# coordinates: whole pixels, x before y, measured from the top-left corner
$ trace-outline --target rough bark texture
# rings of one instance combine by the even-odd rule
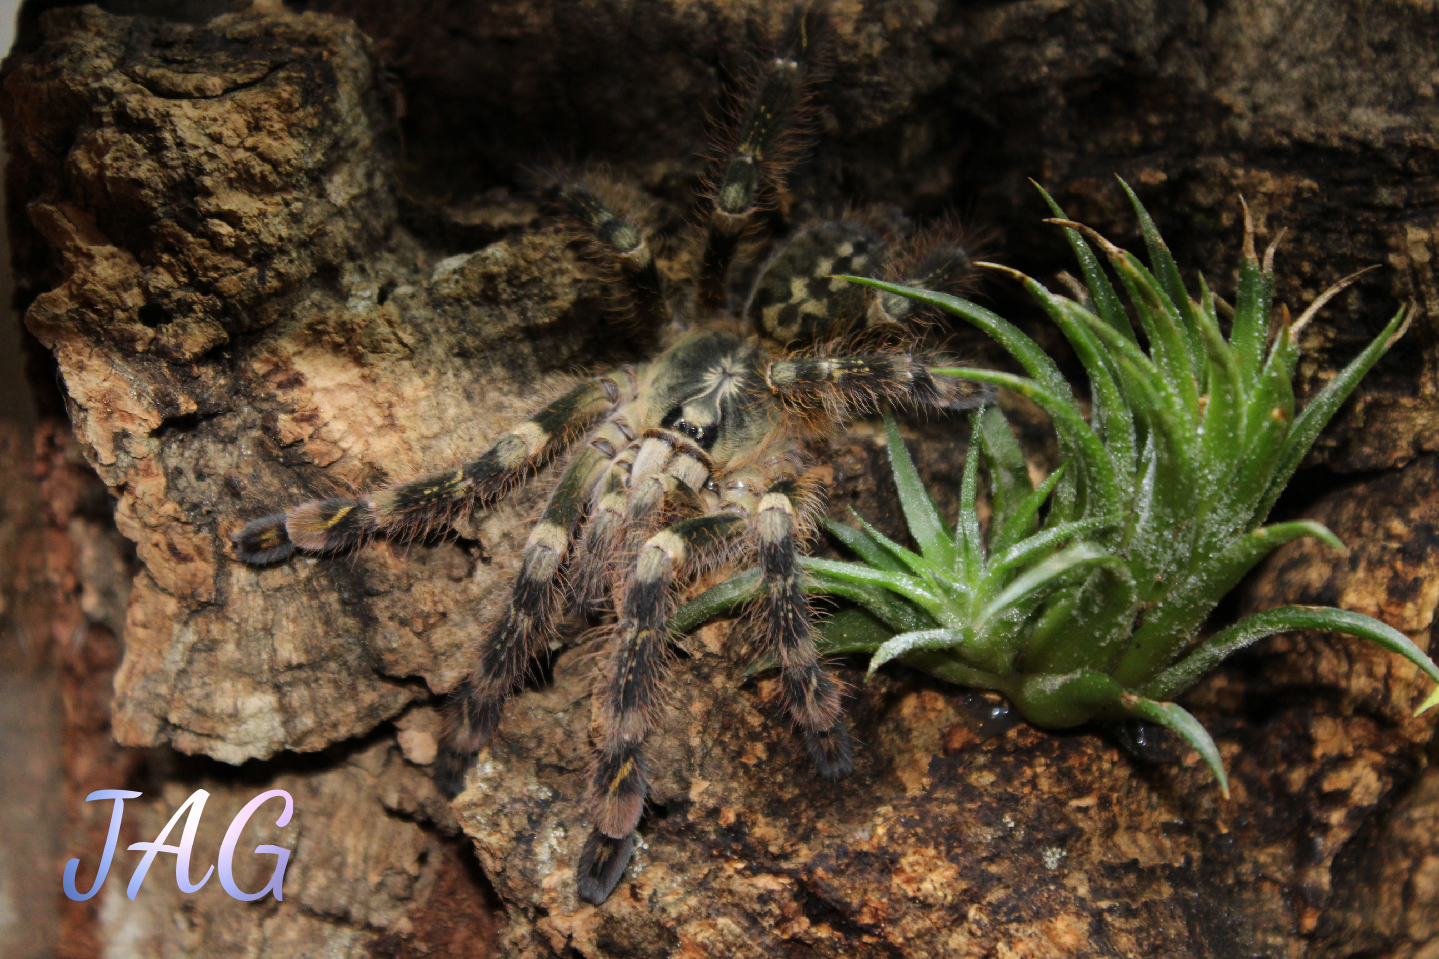
[[[67,750],[68,812],[93,788],[148,785],[127,828],[149,839],[193,788],[212,791],[201,864],[235,808],[271,784],[295,794],[297,826],[273,833],[296,852],[284,903],[244,906],[212,887],[184,898],[159,863],[136,904],[123,899],[123,856],[101,898],[67,914],[67,955],[473,955],[485,946],[513,956],[1428,956],[1438,947],[1437,785],[1423,769],[1433,722],[1408,718],[1425,691],[1414,671],[1371,645],[1315,635],[1277,640],[1229,665],[1185,700],[1217,736],[1235,784],[1225,803],[1195,757],[1162,737],[1139,759],[1093,730],[1058,736],[996,718],[994,702],[894,669],[850,697],[861,752],[854,779],[822,786],[779,716],[772,680],[738,682],[745,663],[724,623],[704,627],[688,645],[654,750],[658,776],[635,865],[603,908],[576,901],[571,868],[588,828],[578,801],[588,760],[589,668],[567,637],[545,681],[520,697],[451,813],[427,784],[438,722],[432,699],[455,685],[511,575],[545,479],[463,525],[450,540],[252,569],[233,561],[227,537],[247,519],[326,493],[460,463],[579,369],[606,368],[643,348],[632,331],[606,319],[600,284],[524,193],[525,167],[563,156],[600,162],[653,197],[646,224],[679,236],[704,174],[705,112],[719,114],[751,47],[775,28],[778,5],[746,2],[551,0],[405,4],[328,0],[300,13],[271,2],[205,19],[205,3],[64,8],[34,16],[3,73],[11,227],[26,327],[56,365],[80,451],[116,497],[115,524],[135,550],[123,623],[113,574],[79,574],[66,615],[81,625],[90,761]],[[1245,588],[1239,607],[1328,602],[1382,617],[1427,646],[1439,589],[1434,491],[1439,438],[1439,289],[1433,276],[1439,27],[1417,2],[1056,0],[956,5],[909,0],[836,0],[817,145],[793,179],[792,221],[860,204],[919,221],[953,208],[1002,230],[1002,259],[1044,278],[1069,264],[1025,177],[1041,179],[1073,216],[1128,242],[1134,227],[1111,174],[1135,184],[1179,257],[1229,291],[1242,192],[1266,241],[1284,229],[1278,297],[1294,310],[1353,268],[1384,262],[1309,328],[1301,386],[1311,394],[1407,299],[1425,313],[1337,420],[1282,512],[1314,514],[1351,544],[1347,557],[1292,543]],[[877,432],[864,426],[815,450],[831,472],[832,506],[891,520]],[[960,467],[951,425],[923,431],[926,476],[952,489]],[[92,869],[104,816],[71,835]],[[124,634],[110,715],[97,694]],[[79,552],[108,539],[57,520]],[[449,837],[458,826],[477,851],[482,881]],[[676,241],[664,264],[682,274],[691,254]],[[486,881],[504,909],[492,933]],[[990,289],[1001,311],[1020,310],[1011,293]]]

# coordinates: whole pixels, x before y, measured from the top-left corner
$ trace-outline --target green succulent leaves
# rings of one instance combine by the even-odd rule
[[[1185,289],[1176,263],[1144,208],[1126,184],[1147,247],[1148,264],[1075,223],[1044,193],[1079,261],[1087,290],[1081,301],[1054,294],[1035,280],[1006,268],[1061,331],[1089,377],[1090,414],[1086,416],[1056,364],[1024,333],[988,309],[949,295],[854,277],[853,281],[942,308],[982,329],[1010,353],[1027,375],[958,367],[932,371],[1007,389],[1031,399],[1051,416],[1064,464],[1036,488],[1013,432],[997,406],[976,411],[961,487],[958,522],[948,527],[921,481],[892,419],[886,419],[891,467],[915,552],[890,540],[858,518],[859,528],[828,522],[827,529],[859,562],[807,559],[804,565],[814,591],[845,597],[861,608],[839,614],[826,628],[830,651],[872,651],[870,672],[895,659],[951,682],[999,690],[1033,723],[1051,729],[1130,717],[1165,725],[1198,751],[1228,794],[1224,765],[1212,739],[1194,717],[1171,701],[1231,653],[1269,635],[1295,629],[1329,630],[1367,638],[1406,658],[1439,683],[1436,665],[1402,633],[1372,618],[1338,609],[1290,606],[1254,614],[1211,636],[1198,638],[1205,620],[1225,594],[1255,565],[1282,544],[1309,535],[1343,549],[1333,533],[1311,521],[1262,524],[1319,433],[1370,368],[1405,330],[1410,311],[1402,308],[1373,342],[1298,413],[1292,383],[1298,355],[1297,331],[1347,280],[1323,296],[1293,325],[1284,311],[1271,337],[1272,255],[1260,265],[1247,215],[1237,294],[1227,339],[1212,295],[1201,279],[1197,299]],[[757,590],[758,578],[747,573],[713,589],[683,609],[672,626],[686,629]],[[981,534],[980,466],[989,501],[988,536]],[[1093,239],[1118,281],[1116,290],[1089,240]]]

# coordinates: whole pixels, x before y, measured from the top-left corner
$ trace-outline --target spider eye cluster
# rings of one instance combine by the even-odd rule
[[[666,416],[661,425],[672,429],[694,440],[703,450],[710,451],[713,447],[720,431],[717,422],[701,423],[685,418],[683,407],[677,407]]]

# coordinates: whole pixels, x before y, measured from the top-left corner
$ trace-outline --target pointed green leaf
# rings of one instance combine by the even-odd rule
[[[975,629],[982,629],[985,623],[1008,607],[1037,595],[1041,595],[1064,582],[1076,572],[1098,566],[1123,568],[1123,562],[1088,543],[1078,543],[1063,550],[1022,574],[984,606],[975,620]]]
[[[1323,429],[1349,396],[1362,378],[1406,330],[1413,311],[1407,305],[1399,310],[1375,340],[1337,375],[1308,405],[1295,420],[1286,438],[1283,450],[1273,470],[1270,485],[1254,510],[1251,522],[1262,522]]]
[[[893,633],[938,626],[937,622],[917,605],[883,586],[856,581],[848,577],[812,567],[813,558],[807,557],[801,561],[806,573],[806,588],[809,593],[838,596],[853,601],[885,623]]]
[[[1102,443],[1089,427],[1079,409],[1069,396],[1048,391],[1035,381],[1001,372],[966,368],[935,368],[932,372],[1005,387],[1034,401],[1051,416],[1057,432],[1075,449],[1086,481],[1087,509],[1102,516],[1117,513],[1123,500],[1123,494],[1118,485],[1114,465]]]
[[[987,405],[979,414],[971,438],[977,439],[989,476],[991,511],[991,543],[995,541],[996,532],[1004,527],[1034,488],[1029,473],[1026,459],[999,405]]]
[[[1037,526],[1037,515],[1040,508],[1060,481],[1068,466],[1067,462],[1061,464],[1039,487],[1035,489],[1020,502],[999,530],[991,533],[991,554],[995,555],[1010,548],[1033,533]]]
[[[1129,294],[1149,340],[1150,354],[1164,376],[1163,384],[1177,399],[1188,421],[1197,422],[1199,386],[1187,336],[1180,327],[1178,308],[1169,299],[1153,276],[1132,254],[1115,247],[1109,250],[1111,261]]]
[[[1205,352],[1200,339],[1199,321],[1182,280],[1178,266],[1147,210],[1125,180],[1118,178],[1137,215],[1155,278],[1171,304],[1178,310],[1177,318],[1188,347],[1191,362],[1197,372]]]
[[[973,441],[979,429],[979,416],[975,414],[972,418],[971,441],[967,450],[961,484],[959,507],[955,530],[956,559],[954,572],[966,586],[972,588],[981,575],[986,563],[977,510],[978,467],[981,456],[978,445]]]
[[[887,548],[866,531],[855,529],[827,519],[822,522],[826,531],[866,562],[879,569],[891,572],[902,572],[906,567],[898,561]],[[891,544],[895,550],[903,550],[896,544]]]
[[[927,561],[942,569],[954,569],[956,554],[956,544],[951,538],[944,522],[922,482],[900,434],[893,416],[886,411],[885,420],[890,464],[909,531]]]
[[[1235,455],[1225,468],[1215,468],[1216,483],[1220,491],[1212,511],[1205,517],[1206,535],[1200,541],[1196,551],[1200,555],[1211,552],[1231,536],[1253,525],[1258,507],[1271,487],[1293,425],[1295,400],[1292,385],[1292,371],[1297,351],[1293,337],[1286,326],[1278,335],[1244,412],[1245,421],[1243,445],[1235,448]]]
[[[1376,619],[1358,613],[1329,607],[1288,606],[1251,614],[1228,628],[1205,639],[1185,657],[1144,685],[1141,691],[1147,696],[1168,697],[1176,695],[1186,689],[1232,654],[1265,637],[1292,630],[1309,629],[1343,633],[1371,640],[1412,662],[1434,681],[1439,682],[1439,670],[1430,658],[1401,632]],[[1427,700],[1421,711],[1433,704]]]
[[[1133,367],[1122,369],[1119,359],[1111,355],[1100,338],[1089,326],[1097,321],[1092,313],[1072,301],[1056,297],[1058,312],[1056,321],[1072,344],[1079,340],[1087,341],[1083,348],[1076,346],[1076,351],[1089,372],[1093,405],[1093,422],[1115,465],[1121,486],[1126,492],[1133,489],[1137,467],[1137,444],[1136,411],[1132,408],[1135,401],[1143,402],[1147,393],[1136,396],[1129,395],[1128,377],[1133,375]],[[1141,411],[1139,422],[1147,422],[1148,414]],[[1082,354],[1094,354],[1095,360],[1085,360]],[[1115,333],[1117,339],[1124,335]]]
[[[1094,414],[1093,418],[1117,468],[1123,488],[1127,490],[1132,485],[1135,460],[1135,441],[1133,416],[1111,370],[1111,361],[1098,338],[1088,327],[1085,319],[1098,320],[1095,316],[1073,301],[1053,295],[1041,285],[1025,277],[1025,285],[1027,290],[1063,332],[1091,380]],[[1085,313],[1085,318],[1077,317],[1075,313]]]
[[[1143,601],[1151,604],[1163,602],[1177,578],[1185,574],[1190,563],[1196,532],[1193,516],[1196,501],[1195,474],[1185,459],[1168,446],[1168,436],[1163,430],[1150,431],[1141,454],[1141,471],[1121,542]]]
[[[1077,629],[1072,622],[1067,630],[1043,619],[1036,625],[1018,660],[1021,669],[1049,673],[1066,673],[1080,668],[1109,672],[1122,653],[1133,631],[1136,616],[1141,608],[1138,588],[1131,573],[1122,564],[1095,570],[1073,594],[1072,599],[1066,594],[1065,602],[1082,616],[1083,626]]]
[[[1076,317],[1089,323],[1091,329],[1110,349],[1130,408],[1137,423],[1143,421],[1150,429],[1162,431],[1167,440],[1167,446],[1183,457],[1186,463],[1191,460],[1194,443],[1193,431],[1185,427],[1184,412],[1172,390],[1162,388],[1163,374],[1137,346],[1113,331],[1085,311],[1071,313]],[[1185,470],[1175,469],[1177,475]]]
[[[819,637],[815,646],[821,656],[836,656],[859,652],[872,652],[895,634],[894,630],[881,619],[863,608],[850,607],[838,611],[822,620],[818,625]]]
[[[1206,506],[1214,501],[1229,472],[1228,461],[1244,443],[1245,409],[1246,394],[1239,366],[1212,316],[1212,298],[1201,277],[1201,284],[1208,307],[1201,306],[1196,313],[1206,354],[1208,395],[1201,423],[1197,462],[1211,488],[1203,496]]]
[[[1252,390],[1258,379],[1270,322],[1273,281],[1272,274],[1263,271],[1254,250],[1253,225],[1245,208],[1245,240],[1230,340],[1247,390]]]
[[[1029,537],[1010,547],[1003,553],[994,555],[990,566],[986,572],[986,583],[993,582],[997,586],[1003,584],[1005,578],[1010,572],[1038,561],[1065,541],[1118,524],[1118,517],[1095,517],[1095,518],[1058,524]]]
[[[942,625],[951,625],[952,611],[944,595],[933,588],[931,584],[903,574],[880,571],[867,566],[806,556],[802,561],[803,568],[817,579],[821,574],[829,578],[830,582],[839,581],[850,585],[876,587],[893,592],[913,602]]]
[[[952,651],[916,651],[902,658],[905,665],[955,685],[999,691],[1008,695],[1017,680],[974,667],[964,662]]]
[[[667,628],[674,635],[683,635],[691,632],[707,620],[740,604],[758,594],[762,586],[760,569],[750,569],[720,583],[688,602],[670,618]]]
[[[1065,234],[1080,265],[1088,290],[1100,317],[1111,327],[1134,341],[1134,331],[1123,305],[1108,278],[1105,274],[1099,260],[1079,231],[1071,227],[1064,227]],[[1062,219],[1069,219],[1064,211],[1039,184],[1034,184],[1056,216]]]
[[[867,675],[871,677],[879,667],[893,659],[915,652],[948,649],[952,647],[963,646],[967,638],[962,629],[944,628],[908,632],[893,636],[875,651],[869,665]]]
[[[1162,725],[1171,730],[1199,753],[1211,770],[1218,782],[1225,799],[1229,798],[1230,789],[1221,754],[1207,731],[1194,717],[1181,707],[1171,702],[1161,702],[1128,694],[1121,700],[1125,708],[1135,717]]]
[[[894,566],[893,562],[883,566],[876,564],[881,570],[893,567],[896,572],[906,568],[921,578],[927,576],[933,572],[934,567],[918,554],[896,543],[871,525],[871,524],[851,508],[851,516],[863,526],[863,531],[874,542],[879,544],[893,560],[897,560],[903,566]]]
[[[1125,687],[1138,687],[1167,666],[1199,628],[1217,603],[1261,560],[1282,545],[1305,536],[1314,537],[1341,551],[1344,546],[1333,533],[1317,522],[1305,520],[1260,527],[1234,540],[1221,554],[1202,558],[1195,570],[1171,592],[1162,605],[1146,614],[1145,622],[1135,633],[1123,658],[1113,674]]]

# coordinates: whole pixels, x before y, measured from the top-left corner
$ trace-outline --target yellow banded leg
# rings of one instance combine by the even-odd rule
[[[795,531],[797,523],[794,499],[799,489],[791,480],[773,485],[760,501],[754,521],[761,570],[767,589],[764,612],[764,642],[779,664],[782,702],[790,716],[802,732],[808,752],[818,772],[826,779],[840,779],[853,771],[852,744],[842,714],[838,684],[820,660],[813,638],[809,603],[802,584]]]
[[[745,528],[745,518],[737,514],[723,513],[683,520],[649,538],[636,558],[633,580],[625,595],[610,659],[599,694],[604,730],[598,745],[588,795],[596,826],[576,867],[579,897],[597,905],[607,899],[623,873],[632,846],[631,835],[641,816],[649,782],[643,748],[644,736],[653,721],[669,652],[665,625],[673,606],[675,577],[690,557],[735,539]]]
[[[708,455],[697,446],[666,433],[645,437],[640,445],[631,474],[627,496],[627,521],[642,530],[646,520],[657,515],[662,506],[675,507],[677,498],[695,494],[710,477],[713,467]]]
[[[835,417],[858,412],[874,411],[883,403],[921,407],[956,407],[973,404],[983,393],[978,387],[950,377],[935,377],[928,371],[933,359],[923,356],[906,354],[862,353],[843,356],[806,358],[775,361],[766,372],[766,383],[787,406],[798,411],[816,410]]]
[[[446,730],[434,768],[435,781],[448,795],[456,795],[463,787],[463,778],[477,754],[499,724],[505,705],[520,685],[531,661],[541,653],[552,630],[560,593],[559,578],[573,532],[580,519],[588,491],[607,464],[598,452],[588,447],[569,468],[553,492],[543,514],[529,536],[520,573],[513,584],[507,607],[486,636],[477,665],[469,678],[452,695],[448,709]]]
[[[371,535],[396,535],[407,538],[444,528],[452,519],[476,505],[487,505],[500,495],[509,481],[568,447],[587,426],[614,406],[619,398],[618,374],[587,380],[543,408],[513,430],[501,436],[483,456],[469,465],[446,473],[436,474],[354,498],[331,498],[307,502],[289,512],[252,521],[232,537],[239,559],[258,566],[283,560],[297,549],[309,552],[330,552],[358,545]]]

